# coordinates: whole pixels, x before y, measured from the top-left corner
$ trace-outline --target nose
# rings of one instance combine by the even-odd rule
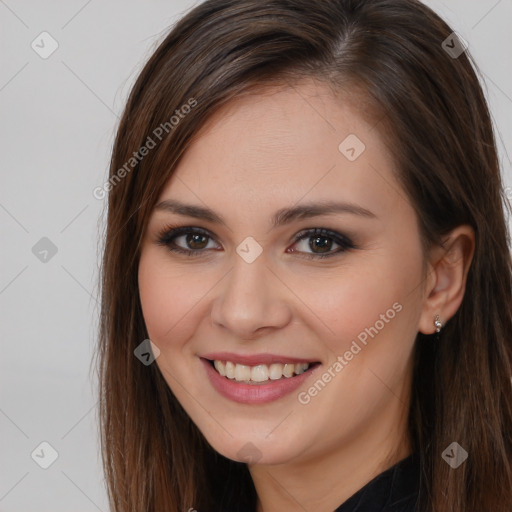
[[[215,289],[217,294],[212,303],[211,315],[213,325],[227,330],[233,338],[247,340],[251,340],[277,329],[285,327],[292,319],[291,299],[292,295],[276,271],[270,268],[266,259],[261,254],[253,263],[248,263],[235,253],[233,267]]]

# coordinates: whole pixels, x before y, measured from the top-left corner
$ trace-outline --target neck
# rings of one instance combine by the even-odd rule
[[[407,418],[408,408],[395,400],[394,405],[386,408],[378,419],[362,430],[358,429],[357,438],[350,436],[350,441],[335,449],[331,446],[321,453],[308,456],[304,453],[289,463],[273,465],[254,465],[249,468],[258,496],[257,512],[281,512],[286,509],[322,512],[332,512],[376,476],[411,454],[410,436],[407,429]],[[400,409],[398,416],[401,420],[397,422],[397,408]]]

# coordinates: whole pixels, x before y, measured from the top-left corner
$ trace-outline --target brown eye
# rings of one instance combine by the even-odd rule
[[[157,243],[160,245],[166,246],[170,251],[185,254],[191,256],[199,255],[209,249],[218,249],[214,243],[213,247],[208,247],[208,244],[213,241],[212,237],[207,231],[200,228],[190,227],[179,227],[177,228],[168,228],[160,234]]]
[[[328,237],[323,236],[321,237],[315,237],[309,239],[309,246],[314,252],[318,248],[320,253],[330,252],[330,248],[332,248],[333,240]]]
[[[324,229],[316,228],[297,235],[294,245],[303,243],[302,247],[298,250],[293,250],[294,253],[300,253],[307,258],[323,258],[332,256],[356,247],[350,239],[340,233]],[[333,245],[337,245],[340,249],[332,251]],[[308,248],[311,252],[307,252]]]
[[[184,235],[187,247],[193,249],[203,249],[206,247],[207,243],[207,236],[202,234],[190,233],[192,234]],[[206,239],[206,243],[205,245],[205,241]]]

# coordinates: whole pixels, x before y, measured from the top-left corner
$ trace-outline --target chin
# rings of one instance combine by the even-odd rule
[[[300,454],[299,453],[296,446],[287,446],[281,438],[265,439],[258,436],[251,437],[246,435],[237,437],[227,435],[223,440],[206,438],[214,450],[230,460],[246,463],[250,465],[255,464],[273,465],[289,463]]]

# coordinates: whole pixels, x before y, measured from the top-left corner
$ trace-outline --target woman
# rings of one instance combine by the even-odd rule
[[[506,512],[512,509],[511,268],[498,159],[488,108],[464,43],[437,15],[418,1],[404,0],[209,0],[196,7],[178,22],[147,63],[134,86],[119,127],[111,161],[107,228],[102,275],[102,320],[99,340],[102,448],[112,511],[270,511],[281,510]]]

